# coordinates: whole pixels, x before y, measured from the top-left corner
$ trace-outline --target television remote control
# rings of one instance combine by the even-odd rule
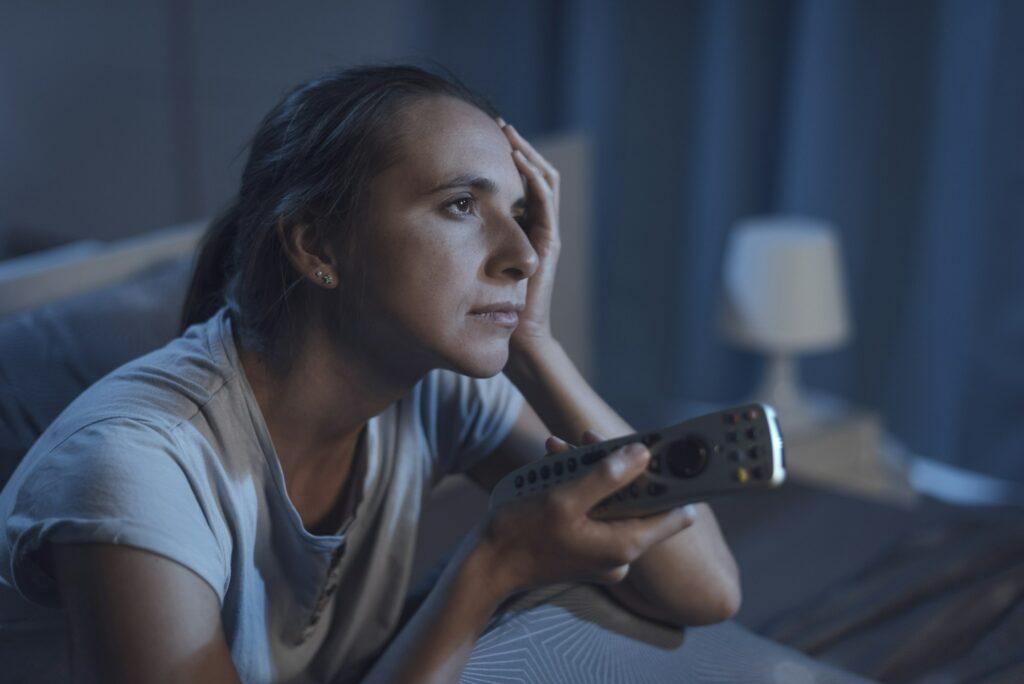
[[[785,479],[784,450],[782,437],[773,407],[762,404],[748,404],[697,417],[663,429],[634,434],[549,455],[509,473],[493,489],[490,501],[492,509],[512,499],[539,494],[560,484],[583,476],[614,450],[629,443],[641,442],[652,452],[646,472],[633,482],[602,501],[590,511],[591,518],[612,519],[646,516],[686,504],[745,491],[769,489],[781,485]]]

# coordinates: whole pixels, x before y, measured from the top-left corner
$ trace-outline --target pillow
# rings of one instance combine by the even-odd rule
[[[122,364],[162,346],[178,335],[178,323],[190,274],[191,258],[191,254],[160,262],[117,283],[0,319],[0,485],[4,484],[28,449],[56,416],[84,389]]]

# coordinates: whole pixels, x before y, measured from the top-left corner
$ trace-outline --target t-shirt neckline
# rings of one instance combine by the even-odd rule
[[[367,422],[363,438],[357,441],[357,451],[354,455],[354,463],[362,460],[364,464],[363,492],[359,502],[343,522],[335,534],[319,535],[311,533],[305,526],[298,511],[288,495],[282,468],[260,408],[240,361],[233,333],[233,323],[229,309],[225,306],[216,313],[216,345],[236,375],[256,437],[266,461],[269,474],[274,483],[276,491],[298,536],[306,542],[323,550],[333,550],[340,546],[352,532],[357,520],[365,518],[371,492],[375,490],[374,484],[380,470],[378,459],[378,416],[371,417]]]

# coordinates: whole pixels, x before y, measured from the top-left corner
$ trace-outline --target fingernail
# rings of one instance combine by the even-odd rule
[[[688,504],[683,507],[682,511],[684,515],[691,519],[695,521],[697,517],[697,510],[694,504]]]
[[[646,447],[638,443],[633,443],[628,445],[625,451],[632,462],[636,462],[646,457],[647,453]]]
[[[632,444],[626,446],[619,452],[608,459],[612,476],[616,478],[620,477],[630,468],[639,463],[644,455],[645,450],[642,444]]]
[[[505,120],[501,117],[497,117],[496,121],[498,122],[499,127],[504,127],[506,124]]]

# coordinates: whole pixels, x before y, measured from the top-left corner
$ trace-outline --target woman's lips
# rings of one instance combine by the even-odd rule
[[[470,313],[470,317],[477,319],[503,327],[514,328],[518,325],[518,316],[517,312],[513,310],[507,311],[497,311],[482,313]]]

